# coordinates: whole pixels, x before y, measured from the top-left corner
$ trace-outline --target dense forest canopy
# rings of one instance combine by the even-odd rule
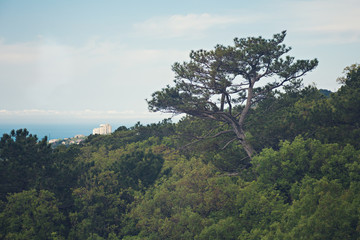
[[[91,135],[81,145],[50,147],[45,139],[40,140],[25,129],[20,129],[3,135],[0,140],[0,239],[76,239],[85,240],[98,239],[124,240],[147,239],[330,239],[360,239],[360,231],[360,107],[360,65],[353,65],[346,68],[339,80],[341,86],[334,94],[311,86],[303,86],[299,80],[285,87],[283,91],[273,91],[251,108],[243,124],[247,140],[255,150],[251,160],[240,141],[232,141],[233,134],[223,134],[213,138],[217,133],[230,130],[222,122],[188,116],[175,123],[168,120],[144,126],[139,123],[130,128],[120,127],[110,135]]]

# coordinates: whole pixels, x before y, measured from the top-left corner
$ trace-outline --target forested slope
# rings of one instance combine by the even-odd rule
[[[292,86],[280,92],[275,92],[252,108],[246,121],[247,137],[254,148],[255,154],[251,160],[238,142],[230,140],[234,137],[230,134],[209,138],[227,127],[218,122],[185,117],[177,123],[166,120],[157,124],[144,126],[139,123],[130,128],[120,127],[109,136],[92,135],[81,145],[51,149],[45,139],[41,140],[22,129],[3,135],[0,141],[0,239],[214,239],[360,239],[360,67],[355,65],[345,70],[345,76],[339,79],[342,85],[338,91],[327,96],[313,86],[304,87]],[[211,134],[208,129],[216,129]]]

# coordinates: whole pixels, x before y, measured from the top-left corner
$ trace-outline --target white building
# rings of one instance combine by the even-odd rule
[[[52,144],[61,140],[57,139],[52,139],[47,142],[50,144]]]
[[[85,138],[85,135],[81,134],[77,134],[79,135],[75,135],[74,138]]]
[[[93,135],[98,134],[102,135],[111,134],[112,130],[111,125],[109,124],[100,124],[100,127],[98,128],[94,128],[93,131]]]

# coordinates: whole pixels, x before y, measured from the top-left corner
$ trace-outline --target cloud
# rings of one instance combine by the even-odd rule
[[[250,9],[243,8],[233,9],[232,14],[220,15],[210,13],[163,16],[152,17],[144,21],[133,24],[134,29],[136,36],[149,37],[162,40],[172,38],[186,38],[191,39],[198,38],[205,39],[205,36],[215,36],[211,34],[215,32],[227,33],[227,30],[232,29],[235,35],[238,32],[250,32],[256,34],[271,31],[279,31],[287,29],[290,32],[295,32],[304,35],[311,36],[313,42],[317,44],[324,43],[351,43],[360,41],[360,13],[360,2],[356,0],[346,0],[342,1],[332,0],[327,1],[323,0],[314,0],[306,1],[302,0],[288,1],[280,0],[274,2],[263,4],[263,8],[259,8],[256,12]]]
[[[4,39],[0,39],[0,64],[5,63],[18,64],[22,64],[31,62],[35,60],[38,56],[38,51],[36,47],[37,46],[32,43],[25,43],[9,44],[5,44],[5,40]]]
[[[172,79],[171,65],[176,61],[184,59],[188,52],[174,49],[164,49],[134,48],[128,47],[120,42],[106,40],[94,37],[90,39],[81,46],[72,46],[44,38],[33,42],[8,44],[4,41],[0,42],[0,53],[6,53],[0,55],[0,70],[1,74],[0,83],[0,108],[9,109],[60,109],[64,110],[81,109],[101,109],[123,111],[131,109],[138,111],[147,111],[145,99],[148,98],[152,92],[162,87]]]
[[[0,123],[10,123],[6,120],[12,119],[16,119],[15,122],[20,122],[24,121],[26,123],[33,122],[31,121],[38,122],[40,119],[42,122],[53,123],[63,123],[64,120],[70,120],[73,122],[80,122],[103,121],[122,122],[127,120],[140,121],[159,121],[165,118],[173,117],[171,114],[151,113],[147,111],[139,112],[141,111],[135,111],[127,110],[129,111],[105,110],[92,110],[92,109],[64,111],[54,110],[34,109],[14,110],[0,109]]]
[[[157,17],[151,18],[143,22],[134,24],[134,28],[139,34],[144,35],[153,36],[159,38],[190,37],[199,36],[203,34],[206,30],[216,27],[220,27],[242,22],[244,23],[249,21],[249,19],[231,16],[212,15],[207,13],[201,14],[174,15],[165,17]]]
[[[284,3],[289,12],[285,16],[286,19],[290,19],[289,24],[292,30],[305,34],[311,34],[317,37],[318,41],[314,40],[319,44],[330,43],[352,43],[360,41],[360,24],[359,26],[360,18],[360,2],[356,0],[346,0],[342,1],[330,0],[327,1],[323,0],[317,0],[313,1],[293,1]]]

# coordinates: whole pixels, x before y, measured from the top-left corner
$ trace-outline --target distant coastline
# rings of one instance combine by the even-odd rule
[[[92,124],[87,123],[85,124],[48,124],[0,124],[0,132],[1,138],[5,132],[6,133],[9,134],[13,129],[17,130],[18,129],[22,129],[26,128],[31,134],[36,135],[40,139],[45,138],[43,137],[47,136],[49,141],[49,139],[59,139],[70,138],[80,134],[87,136],[92,134],[93,129],[99,125],[98,123]],[[118,126],[113,124],[113,129],[116,130]]]

